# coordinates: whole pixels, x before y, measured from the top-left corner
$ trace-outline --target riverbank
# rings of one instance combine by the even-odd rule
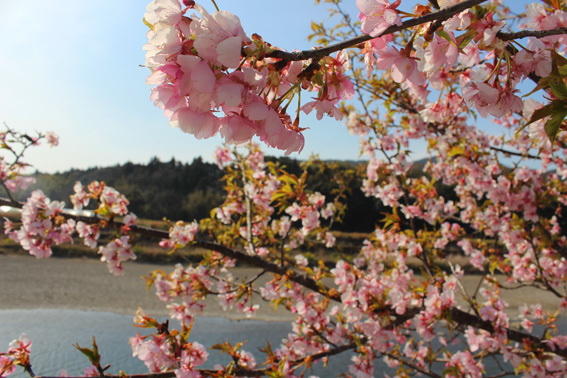
[[[145,281],[142,277],[154,270],[162,270],[166,272],[173,270],[173,265],[163,265],[143,263],[129,263],[125,265],[125,272],[123,276],[114,276],[107,271],[106,264],[94,259],[84,258],[60,258],[38,259],[28,255],[0,254],[0,310],[17,309],[68,309],[109,312],[120,314],[133,315],[139,306],[152,316],[161,316],[169,314],[164,304],[156,297],[154,289],[147,290]],[[503,291],[502,296],[509,305],[507,311],[512,320],[517,316],[519,307],[526,302],[533,303],[535,297],[545,310],[557,311],[558,299],[549,292],[529,287],[524,287],[519,289]],[[268,304],[256,298],[254,303],[260,304],[260,309],[253,319],[275,321],[285,321],[293,319],[292,315],[280,306],[276,311]],[[223,311],[214,296],[209,296],[206,301],[204,316],[223,317],[236,320],[247,319],[245,315],[238,313],[234,310]],[[475,292],[480,276],[468,276],[464,278],[462,282],[464,288],[469,295]],[[234,277],[256,277],[260,269],[240,267],[233,270]],[[270,275],[265,275],[256,282],[260,285],[270,279]]]
[[[30,255],[0,255],[0,310],[17,309],[69,309],[106,312],[133,315],[139,306],[152,316],[169,315],[165,304],[158,299],[153,288],[148,291],[143,276],[154,270],[172,271],[175,266],[143,263],[126,263],[124,276],[114,276],[107,271],[106,264],[94,259],[84,258],[59,258],[37,259]],[[247,319],[245,315],[236,312],[236,310],[223,311],[214,296],[209,296],[206,301],[205,316],[223,317],[236,320]],[[276,312],[267,303],[261,303],[260,309],[254,318],[258,320],[285,321],[294,318],[281,306]],[[236,268],[234,272],[235,277],[254,277],[260,272],[256,268]],[[261,283],[269,279],[267,275],[261,278]]]

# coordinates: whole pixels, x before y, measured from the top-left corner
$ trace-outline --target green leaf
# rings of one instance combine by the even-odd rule
[[[214,350],[218,350],[225,353],[230,354],[233,349],[234,349],[230,343],[226,342],[222,344],[216,344],[209,348],[210,349]]]
[[[448,157],[460,156],[464,154],[465,152],[465,148],[462,146],[453,146],[449,152]]]
[[[106,206],[102,208],[99,208],[96,210],[94,212],[102,216],[106,216],[110,215],[110,211],[108,207],[109,206]]]
[[[551,80],[550,77],[543,77],[545,78],[541,78],[534,89],[528,93],[522,96],[522,97],[526,97],[542,89],[549,87],[549,81]]]
[[[552,115],[551,119],[547,121],[544,127],[547,135],[552,143],[553,143],[559,131],[561,125],[563,121],[567,115],[567,111],[563,111],[565,112],[556,113]]]
[[[549,86],[552,92],[557,98],[562,100],[567,99],[567,87],[562,77],[561,76],[553,74],[549,76],[548,81]]]
[[[80,347],[78,343],[73,345],[83,354],[84,355],[85,355],[94,366],[100,366],[100,355],[98,351],[98,347],[96,343],[95,337],[94,336],[92,337],[93,343],[93,347],[92,349]]]
[[[551,103],[540,108],[534,111],[529,121],[518,130],[518,132],[530,124],[537,121],[549,116],[553,116],[554,114],[565,113],[567,112],[567,102],[560,100],[556,100]]]
[[[437,35],[446,40],[450,43],[454,45],[455,45],[455,43],[449,34],[443,30],[437,30],[436,33]]]
[[[560,75],[560,67],[563,67],[567,65],[567,58],[564,57],[558,53],[556,52],[558,51],[553,50],[552,55],[552,73],[559,75]]]
[[[471,32],[473,31],[469,32],[468,32],[463,35],[459,36],[459,38],[457,38],[458,44],[459,49],[463,49],[472,41],[476,34],[476,32]]]

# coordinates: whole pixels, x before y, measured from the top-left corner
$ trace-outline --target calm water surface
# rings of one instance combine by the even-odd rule
[[[42,310],[0,310],[0,351],[6,351],[9,342],[25,332],[33,342],[31,359],[34,372],[39,375],[59,375],[63,368],[73,375],[80,375],[89,364],[88,360],[72,346],[76,343],[83,347],[92,347],[92,336],[95,336],[101,353],[103,366],[111,363],[110,373],[117,374],[121,369],[129,374],[147,373],[147,369],[141,361],[133,357],[128,339],[135,336],[138,331],[143,335],[151,333],[151,330],[137,328],[132,325],[132,316],[111,313],[70,310]],[[191,332],[191,339],[200,343],[208,348],[215,344],[227,341],[234,343],[247,340],[243,350],[252,352],[258,360],[262,360],[264,355],[259,352],[257,348],[264,348],[269,340],[275,350],[279,346],[281,339],[286,337],[291,328],[290,322],[271,322],[250,320],[240,321],[211,317],[198,317]],[[330,358],[328,369],[321,366],[315,368],[313,373],[323,377],[335,377],[347,371],[353,354],[349,352]],[[213,368],[215,364],[229,364],[230,358],[226,355],[222,355],[215,350],[209,350],[209,358],[204,368]],[[375,366],[375,376],[381,376],[392,371],[379,362]],[[567,319],[563,318],[559,322],[560,333],[567,333]],[[486,361],[487,373],[497,367],[492,362]],[[19,367],[18,372],[14,377],[27,377]],[[176,326],[176,321],[172,321],[172,328]],[[534,334],[539,334],[538,330],[534,329]]]
[[[84,368],[89,366],[89,361],[72,346],[77,343],[82,347],[92,347],[92,336],[95,336],[102,358],[102,365],[111,364],[110,374],[123,370],[129,374],[144,373],[148,371],[145,366],[139,359],[133,357],[128,339],[135,336],[138,331],[143,335],[152,332],[148,329],[134,328],[132,316],[120,315],[111,313],[70,310],[1,310],[0,315],[0,351],[6,351],[9,342],[25,332],[32,341],[32,368],[37,375],[59,375],[63,367],[71,374],[81,374]],[[191,334],[191,339],[199,342],[207,347],[226,341],[235,342],[248,340],[244,349],[258,355],[257,348],[266,346],[266,339],[274,346],[278,346],[280,340],[286,336],[290,330],[290,322],[234,321],[222,318],[200,317],[196,321]],[[206,367],[212,368],[217,363],[228,364],[231,358],[211,349]],[[176,321],[172,321],[172,326],[176,326]]]

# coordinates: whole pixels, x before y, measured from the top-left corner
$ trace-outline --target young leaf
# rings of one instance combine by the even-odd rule
[[[450,43],[454,45],[455,45],[455,41],[453,41],[453,40],[449,34],[443,30],[437,30],[436,33],[438,36],[446,40]]]
[[[98,347],[96,343],[95,337],[94,336],[92,337],[93,343],[93,347],[92,349],[80,347],[78,343],[73,345],[81,352],[81,353],[85,355],[94,366],[100,366],[100,355],[98,351]]]
[[[550,88],[552,92],[557,98],[562,100],[567,99],[567,87],[562,77],[561,76],[552,74],[549,77],[548,83]]]
[[[556,100],[551,103],[540,108],[534,111],[529,121],[518,130],[518,131],[523,129],[527,126],[537,121],[546,117],[554,115],[554,114],[567,112],[567,103],[562,100]]]
[[[567,111],[563,111],[565,112],[556,113],[552,115],[551,119],[547,121],[544,127],[545,131],[551,142],[553,144],[556,137],[559,131],[561,125],[563,121],[567,115]]]

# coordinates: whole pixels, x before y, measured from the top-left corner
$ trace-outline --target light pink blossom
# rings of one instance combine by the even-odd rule
[[[393,3],[391,3],[387,0],[357,0],[356,4],[360,12],[359,17],[361,21],[361,29],[363,33],[374,36],[378,36],[390,26],[402,24],[401,18],[396,10],[402,0],[397,0]]]

